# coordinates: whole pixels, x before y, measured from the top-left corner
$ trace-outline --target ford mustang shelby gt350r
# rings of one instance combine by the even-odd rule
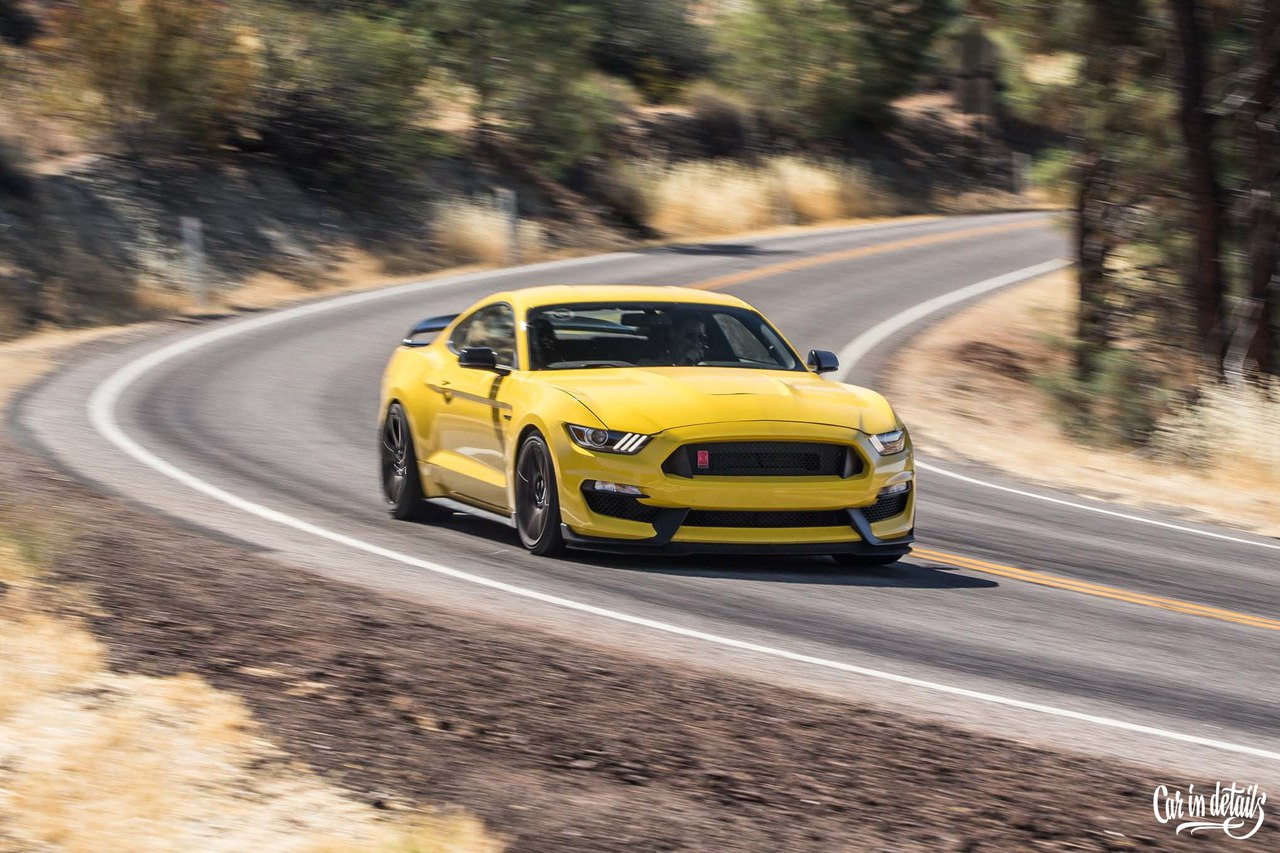
[[[835,355],[815,349],[805,361],[763,316],[736,297],[693,289],[631,286],[547,286],[496,294],[458,315],[430,318],[416,325],[391,357],[382,379],[379,433],[381,481],[389,511],[397,518],[420,518],[443,510],[430,499],[447,497],[513,518],[523,545],[537,555],[553,554],[568,546],[593,550],[677,553],[774,552],[829,555],[849,564],[890,564],[910,550],[915,504],[912,447],[906,430],[882,395],[819,376],[837,368]]]

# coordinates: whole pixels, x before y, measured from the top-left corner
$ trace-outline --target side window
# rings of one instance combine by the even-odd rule
[[[738,318],[725,314],[715,314],[715,319],[728,342],[736,358],[742,360],[766,363],[776,363],[776,359],[771,355],[764,345]]]
[[[451,336],[448,346],[456,353],[467,347],[488,347],[494,350],[498,364],[515,368],[515,325],[513,309],[505,304],[494,304],[480,309],[458,325]]]

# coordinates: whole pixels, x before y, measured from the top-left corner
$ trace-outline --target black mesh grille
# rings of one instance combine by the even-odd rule
[[[821,527],[850,526],[849,516],[844,510],[818,511],[729,511],[691,510],[685,520],[685,526],[702,527],[760,528]]]
[[[612,493],[587,490],[584,494],[586,502],[591,511],[599,514],[633,521],[650,522],[656,517],[657,509],[641,503],[634,497]]]
[[[869,522],[878,522],[898,515],[905,511],[910,491],[905,491],[901,493],[880,497],[876,502],[861,511]]]
[[[770,441],[716,442],[686,445],[676,450],[663,465],[664,471],[683,476],[850,476],[862,471],[861,457],[845,446],[836,444]],[[699,452],[706,454],[699,466]]]

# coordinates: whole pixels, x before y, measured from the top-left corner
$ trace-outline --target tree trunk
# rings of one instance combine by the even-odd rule
[[[1106,258],[1108,245],[1103,212],[1106,201],[1106,165],[1087,142],[1079,157],[1075,216],[1079,298],[1074,368],[1077,379],[1087,380],[1096,374],[1103,356],[1111,343],[1110,317],[1107,302]]]
[[[1194,312],[1198,348],[1205,370],[1215,378],[1222,379],[1228,341],[1224,321],[1225,280],[1221,256],[1223,225],[1222,192],[1218,177],[1213,149],[1214,119],[1205,107],[1205,72],[1206,36],[1198,0],[1169,0],[1177,26],[1182,56],[1180,123],[1186,147],[1193,207],[1194,258],[1187,277],[1188,297]]]
[[[1280,234],[1277,228],[1275,189],[1280,176],[1280,100],[1277,96],[1277,85],[1280,74],[1280,0],[1260,0],[1254,52],[1255,74],[1251,122],[1252,139],[1250,217],[1248,238],[1250,295],[1254,310],[1254,327],[1245,358],[1252,363],[1252,377],[1280,375],[1280,366],[1277,362],[1276,324],[1280,319],[1277,310],[1277,238]]]

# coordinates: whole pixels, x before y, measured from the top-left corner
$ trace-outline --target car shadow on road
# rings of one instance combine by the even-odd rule
[[[570,551],[564,559],[577,564],[645,573],[698,578],[711,578],[757,583],[883,587],[911,589],[986,589],[1000,586],[996,581],[920,564],[908,558],[890,566],[870,567],[851,567],[838,565],[824,557],[771,558],[754,558],[735,556],[675,557],[615,556]]]
[[[957,570],[920,564],[907,557],[895,564],[878,567],[843,567],[823,556],[765,557],[719,555],[694,556],[620,555],[570,550],[557,560],[586,568],[683,577],[734,580],[743,582],[902,588],[907,589],[990,589],[1000,586],[995,580],[961,573]],[[478,539],[509,547],[523,558],[534,561],[543,559],[525,555],[512,528],[490,519],[459,512],[434,523]]]
[[[641,250],[642,254],[677,254],[693,256],[757,256],[797,254],[796,250],[770,249],[763,249],[756,245],[744,243],[700,243],[696,244],[683,244],[664,246]]]

